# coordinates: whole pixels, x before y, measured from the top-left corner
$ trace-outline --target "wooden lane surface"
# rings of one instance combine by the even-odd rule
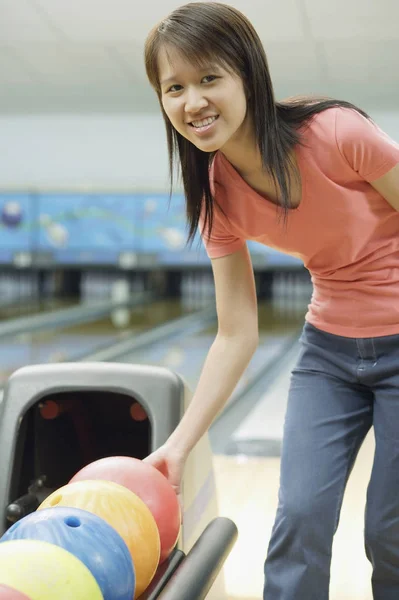
[[[239,530],[239,538],[225,565],[226,585],[230,600],[261,600],[263,583],[263,563],[276,512],[280,462],[279,458],[260,458],[216,455],[214,459],[214,464],[220,515],[228,517],[235,521]],[[363,539],[364,513],[368,480],[370,476],[374,451],[374,437],[371,431],[359,452],[358,458],[348,483],[343,503],[339,527],[334,540],[331,570],[330,600],[372,600],[370,580],[371,568],[365,556]]]

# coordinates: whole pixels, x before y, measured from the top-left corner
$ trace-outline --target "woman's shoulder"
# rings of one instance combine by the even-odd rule
[[[321,111],[317,113],[310,119],[305,128],[305,131],[311,134],[334,133],[335,131],[337,117],[341,110],[347,110],[340,107],[332,107]]]
[[[315,115],[301,132],[303,141],[310,147],[314,149],[319,148],[337,149],[341,139],[349,137],[353,139],[361,135],[366,129],[370,127],[370,122],[360,113],[353,109],[342,106],[337,106],[326,109]]]
[[[356,109],[344,106],[333,106],[335,107],[328,108],[316,114],[311,120],[309,124],[309,132],[323,135],[331,136],[335,139],[336,134],[343,130],[352,131],[352,132],[359,131],[370,126],[372,122],[368,119]]]

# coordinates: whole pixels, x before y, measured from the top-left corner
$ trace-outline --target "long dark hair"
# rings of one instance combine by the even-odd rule
[[[205,217],[204,224],[210,234],[213,221],[214,199],[210,187],[209,172],[215,153],[207,153],[202,151],[176,131],[163,109],[158,69],[158,57],[160,49],[165,46],[176,49],[188,60],[201,67],[206,63],[216,61],[229,71],[239,75],[243,81],[247,99],[247,111],[254,125],[256,138],[265,171],[271,176],[279,197],[279,203],[286,218],[290,204],[290,193],[293,162],[290,158],[290,151],[302,141],[299,129],[308,123],[317,113],[333,107],[344,107],[354,109],[370,120],[369,115],[349,102],[323,97],[297,97],[276,103],[266,55],[261,40],[249,20],[236,8],[217,2],[192,2],[175,10],[152,29],[147,38],[144,51],[147,76],[158,97],[166,127],[170,176],[170,198],[173,190],[175,158],[179,154],[181,174],[185,194],[188,225],[188,242],[192,242],[198,228],[200,216],[203,209]]]

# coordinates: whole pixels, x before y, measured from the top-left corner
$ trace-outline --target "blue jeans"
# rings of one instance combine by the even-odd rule
[[[345,488],[359,450],[368,432],[373,425],[376,445],[373,467],[368,487],[365,521],[365,552],[373,567],[372,584],[374,600],[399,600],[399,335],[370,338],[348,338],[326,333],[306,323],[301,338],[301,352],[292,376],[285,421],[280,480],[279,503],[265,564],[264,600],[329,600],[330,567],[333,538],[337,528]]]

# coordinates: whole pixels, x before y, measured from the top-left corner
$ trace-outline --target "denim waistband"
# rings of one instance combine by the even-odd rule
[[[379,355],[399,349],[399,334],[378,337],[366,338],[355,338],[336,335],[317,328],[308,322],[305,322],[302,333],[301,340],[327,347],[329,350],[344,353],[351,355],[355,353],[363,360],[377,360]]]

